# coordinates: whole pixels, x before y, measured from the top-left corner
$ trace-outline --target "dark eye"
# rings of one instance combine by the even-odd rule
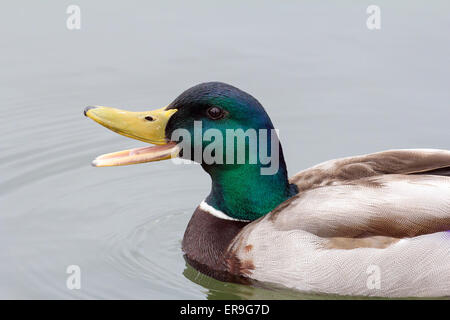
[[[214,120],[216,120],[222,118],[224,114],[223,110],[217,107],[213,106],[208,109],[207,112],[208,117]]]

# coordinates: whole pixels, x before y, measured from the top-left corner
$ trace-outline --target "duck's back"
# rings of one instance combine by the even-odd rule
[[[269,214],[245,227],[229,247],[229,253],[247,265],[253,265],[247,276],[257,280],[272,282],[300,290],[345,295],[362,295],[399,297],[410,296],[450,296],[450,231],[450,189],[450,177],[446,176],[450,167],[450,152],[437,150],[398,150],[364,156],[331,161],[301,172],[290,180],[299,186],[300,193],[279,206]]]

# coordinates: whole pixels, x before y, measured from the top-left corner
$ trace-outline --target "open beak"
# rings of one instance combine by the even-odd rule
[[[168,140],[165,135],[165,129],[170,117],[178,110],[174,109],[167,110],[163,108],[152,111],[142,112],[131,112],[118,109],[100,106],[89,106],[84,111],[84,115],[109,129],[122,135],[149,143],[155,144],[155,146],[131,149],[102,155],[96,158],[92,163],[96,167],[127,165],[168,159],[177,157],[180,150],[176,143]]]

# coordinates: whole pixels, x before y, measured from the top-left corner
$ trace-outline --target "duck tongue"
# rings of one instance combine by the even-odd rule
[[[151,146],[147,147],[137,148],[106,154],[99,156],[92,162],[92,166],[99,167],[118,166],[135,164],[156,161],[168,159],[173,158],[178,156],[180,149],[175,142],[169,142],[168,144]]]

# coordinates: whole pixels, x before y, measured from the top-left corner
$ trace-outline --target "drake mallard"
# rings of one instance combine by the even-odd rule
[[[273,149],[270,140],[266,139],[267,144],[251,150],[248,138],[244,143],[248,153],[244,162],[201,163],[202,168],[210,175],[212,181],[211,192],[196,209],[185,231],[182,246],[187,261],[198,270],[221,280],[249,282],[256,281],[272,283],[301,291],[354,296],[415,297],[450,296],[450,151],[429,149],[393,150],[329,161],[300,172],[289,178],[281,146],[276,139],[277,148]],[[120,134],[156,145],[108,154],[96,158],[92,164],[97,167],[134,164],[178,157],[196,161],[193,152],[181,151],[178,143],[171,138],[177,129],[187,130],[193,137],[195,121],[202,121],[202,133],[209,129],[215,129],[225,137],[227,129],[272,130],[274,126],[261,104],[252,96],[231,85],[218,82],[210,82],[197,85],[185,91],[165,108],[147,112],[131,112],[105,107],[87,107],[84,112],[87,117]],[[278,170],[273,174],[261,174],[261,170],[269,165],[258,156],[255,163],[249,163],[249,157],[262,147],[270,151],[278,158]],[[203,151],[210,142],[203,139],[198,143],[193,139],[188,146],[193,150],[199,146]]]

